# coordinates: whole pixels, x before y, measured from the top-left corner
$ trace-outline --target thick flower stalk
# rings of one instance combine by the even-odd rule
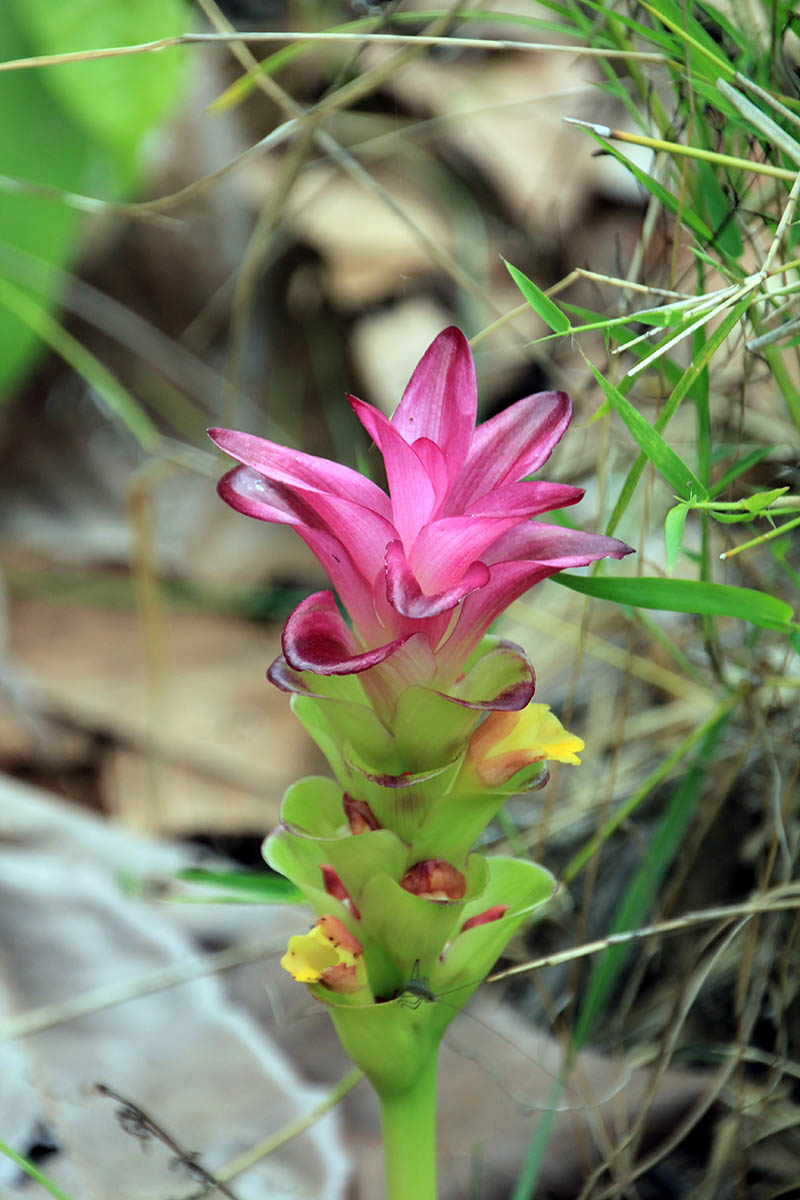
[[[352,469],[244,433],[214,428],[209,435],[239,463],[218,485],[222,498],[245,515],[294,527],[322,564],[346,613],[343,618],[332,591],[320,591],[301,603],[285,622],[281,655],[268,670],[269,680],[292,695],[293,709],[329,760],[335,779],[305,778],[290,788],[282,804],[281,827],[265,844],[266,860],[300,886],[319,918],[309,934],[292,940],[283,965],[328,1006],[342,1042],[382,1098],[389,1197],[435,1195],[431,1107],[438,1040],[527,914],[553,894],[553,878],[538,864],[477,854],[472,846],[509,795],[545,784],[548,760],[575,763],[583,743],[567,733],[545,705],[533,704],[534,670],[521,648],[487,633],[494,620],[531,586],[560,570],[631,552],[623,542],[532,519],[581,500],[581,489],[526,478],[545,462],[571,420],[571,401],[560,391],[529,396],[476,428],[477,391],[473,359],[462,332],[450,327],[436,338],[416,368],[392,419],[351,396],[353,410],[383,455],[388,492]]]

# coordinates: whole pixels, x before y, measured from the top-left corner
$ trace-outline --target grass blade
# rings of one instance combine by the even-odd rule
[[[682,612],[698,615],[725,616],[747,621],[759,627],[784,632],[789,632],[794,614],[790,606],[778,598],[753,589],[693,580],[644,578],[586,578],[563,573],[553,577],[554,582],[585,595],[619,604],[663,611]]]
[[[707,490],[681,458],[617,388],[603,377],[593,365],[589,364],[592,372],[610,405],[622,419],[646,456],[683,499],[708,498]]]
[[[504,259],[505,265],[515,283],[526,300],[551,330],[558,334],[564,334],[570,331],[571,325],[569,319],[556,304],[523,273]]]
[[[728,314],[706,340],[702,350],[679,380],[655,423],[654,429],[660,433],[664,429],[711,359],[753,302],[753,295],[749,292]],[[628,473],[605,531],[609,536],[613,533],[627,508],[647,461],[646,455],[641,451]]]
[[[620,902],[608,932],[612,934],[636,929],[646,920],[659,889],[679,849],[703,786],[721,735],[729,720],[730,712],[726,714],[709,730],[700,748],[697,761],[690,769],[674,792],[640,865]],[[578,1048],[583,1044],[601,1012],[607,1004],[626,961],[632,950],[632,945],[616,945],[608,948],[596,959],[572,1036],[572,1043]]]
[[[59,355],[101,396],[112,412],[128,430],[144,449],[153,451],[161,440],[159,430],[139,404],[102,363],[58,323],[34,298],[5,279],[0,278],[0,303],[31,328]]]

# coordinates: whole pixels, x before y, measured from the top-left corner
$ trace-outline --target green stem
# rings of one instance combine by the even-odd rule
[[[771,530],[745,543],[739,545],[721,554],[719,557],[726,560],[735,555],[771,540],[800,525],[800,517],[793,520]]]
[[[434,1052],[412,1086],[401,1093],[384,1094],[380,1098],[384,1151],[387,1200],[436,1200],[436,1087],[437,1053]]]

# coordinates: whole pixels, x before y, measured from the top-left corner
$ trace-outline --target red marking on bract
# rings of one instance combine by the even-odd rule
[[[494,905],[480,914],[468,919],[462,926],[460,932],[462,933],[470,929],[496,921],[502,918],[509,909],[509,905]]]
[[[421,861],[409,868],[400,882],[402,887],[412,894],[419,895],[431,900],[440,901],[456,901],[464,898],[466,890],[466,880],[463,874],[444,859],[430,859]]]
[[[377,830],[381,828],[370,807],[366,801],[357,799],[344,792],[343,799],[343,806],[351,834],[356,835],[371,831]]]

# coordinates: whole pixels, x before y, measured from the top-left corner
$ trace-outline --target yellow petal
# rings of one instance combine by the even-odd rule
[[[530,704],[519,712],[494,712],[480,725],[470,742],[465,767],[475,773],[484,786],[500,787],[521,769],[538,761],[547,760],[579,765],[578,753],[585,747],[582,739],[568,732],[545,704]]]

